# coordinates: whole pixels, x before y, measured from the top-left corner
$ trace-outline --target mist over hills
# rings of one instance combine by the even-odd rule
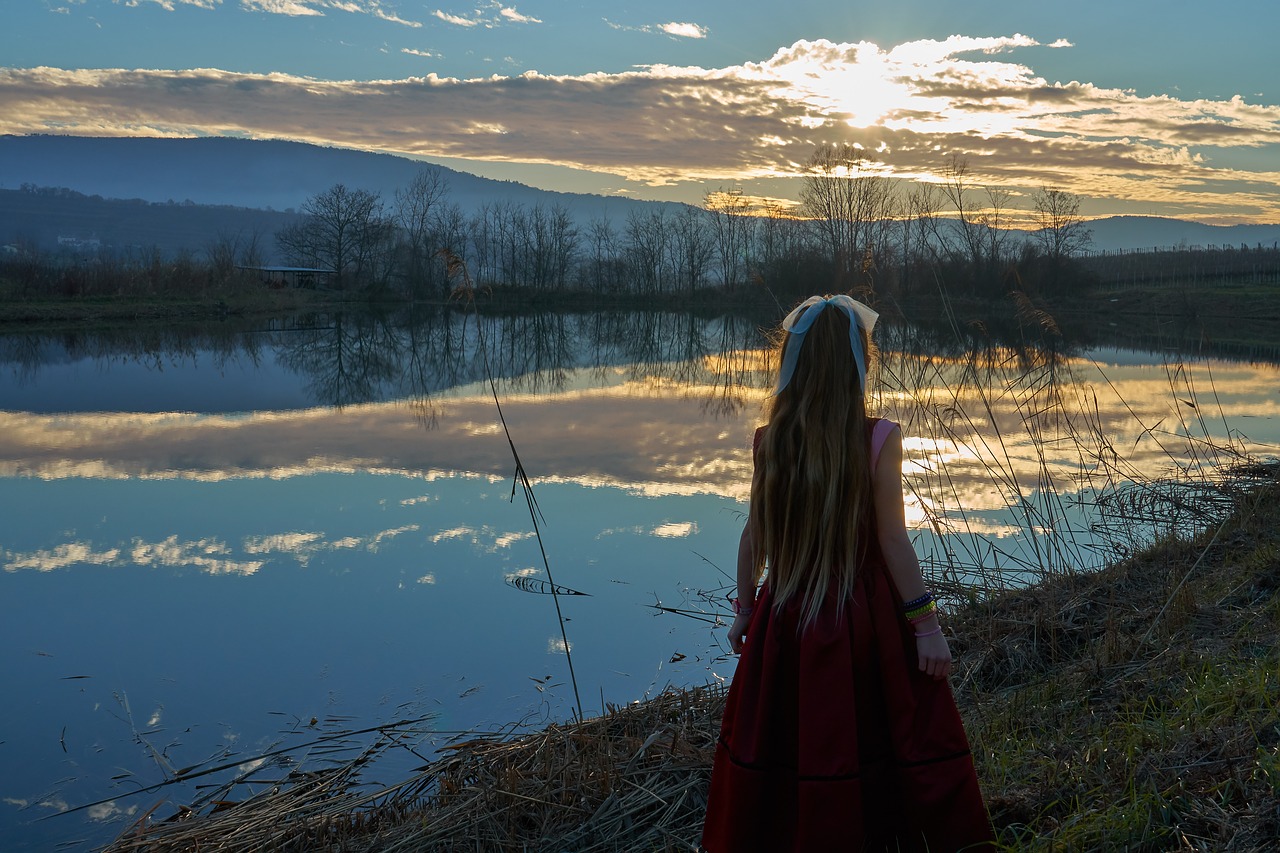
[[[396,155],[324,147],[305,143],[224,138],[109,138],[38,135],[0,137],[0,244],[22,239],[56,242],[58,236],[93,237],[114,245],[155,245],[167,251],[200,250],[221,232],[256,231],[264,236],[267,250],[274,249],[273,235],[305,200],[337,183],[378,192],[389,202],[426,164]],[[1167,248],[1182,245],[1272,245],[1280,242],[1280,224],[1219,226],[1159,217],[1119,216],[1091,221],[1094,250]],[[562,205],[580,224],[605,215],[620,226],[631,212],[678,206],[673,203],[549,191],[514,182],[489,179],[435,165],[447,176],[449,200],[469,212],[486,203],[502,201],[523,205]],[[72,193],[53,198],[17,192],[24,185],[68,188]]]

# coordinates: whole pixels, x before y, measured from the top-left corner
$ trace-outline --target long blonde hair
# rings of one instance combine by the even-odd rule
[[[868,541],[873,504],[865,396],[850,341],[849,318],[844,311],[830,307],[820,312],[805,336],[786,334],[777,356],[781,362],[790,346],[801,347],[789,382],[771,398],[766,411],[767,422],[757,452],[756,469],[751,488],[750,517],[753,529],[753,555],[757,583],[767,566],[773,602],[779,607],[799,595],[802,603],[801,625],[810,624],[817,616],[826,594],[835,594],[840,608],[853,592],[856,569]],[[872,357],[869,335],[859,328],[866,359]]]

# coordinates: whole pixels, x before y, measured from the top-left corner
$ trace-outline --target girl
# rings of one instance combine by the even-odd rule
[[[712,775],[702,842],[707,853],[758,851],[924,851],[991,850],[992,834],[962,726],[947,681],[952,659],[906,529],[901,484],[902,443],[897,425],[865,414],[865,388],[871,331],[878,314],[849,296],[808,298],[784,319],[781,367],[764,426],[756,431],[750,508],[739,549],[731,647],[742,654],[730,688]]]

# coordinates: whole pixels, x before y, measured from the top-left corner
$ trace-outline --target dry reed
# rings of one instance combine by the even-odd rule
[[[176,851],[429,851],[690,851],[699,837],[711,764],[725,697],[724,688],[713,686],[667,691],[645,702],[610,708],[601,716],[510,738],[477,737],[445,747],[441,756],[401,783],[369,793],[359,793],[358,774],[368,755],[331,771],[290,774],[285,785],[233,805],[200,814],[184,811],[163,822],[145,816],[108,848],[108,853],[172,853]]]

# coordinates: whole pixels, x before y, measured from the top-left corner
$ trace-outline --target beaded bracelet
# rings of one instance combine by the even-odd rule
[[[913,617],[908,619],[910,624],[914,625],[924,621],[933,616],[940,615],[940,611],[935,607],[925,612],[919,614]]]
[[[935,601],[930,600],[927,604],[907,610],[905,614],[908,620],[913,622],[917,620],[931,615],[937,611],[937,605]]]
[[[924,606],[933,600],[933,594],[927,590],[925,594],[911,601],[904,603],[902,607],[904,611],[910,611]]]

